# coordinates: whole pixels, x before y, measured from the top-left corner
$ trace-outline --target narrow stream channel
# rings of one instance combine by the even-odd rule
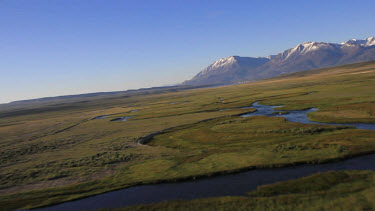
[[[267,184],[294,179],[310,175],[314,173],[335,170],[375,170],[375,154],[371,154],[333,163],[309,165],[304,165],[282,168],[252,170],[241,173],[217,176],[209,178],[180,182],[137,186],[101,194],[94,196],[49,207],[37,209],[34,210],[90,210],[104,208],[113,208],[139,204],[145,204],[169,200],[176,200],[181,199],[185,200],[208,197],[225,196],[233,196],[244,195],[251,190],[255,190],[257,186]],[[252,106],[258,110],[249,114],[243,115],[243,117],[259,115],[274,116],[284,117],[288,120],[293,122],[323,124],[309,121],[306,114],[317,110],[313,108],[301,111],[289,111],[289,114],[274,114],[274,106],[264,106],[256,102]],[[354,126],[361,129],[366,129],[375,130],[375,124],[328,124],[331,125],[341,125]]]

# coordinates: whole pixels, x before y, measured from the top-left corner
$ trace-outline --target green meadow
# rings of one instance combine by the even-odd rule
[[[357,129],[350,127],[293,123],[279,117],[256,116],[243,118],[241,114],[255,112],[253,108],[239,109],[258,101],[267,105],[284,105],[279,110],[300,110],[315,107],[319,110],[308,114],[311,120],[323,122],[348,123],[375,123],[375,61],[301,72],[252,83],[212,88],[180,89],[171,89],[86,97],[79,97],[69,100],[62,99],[49,102],[38,102],[28,107],[20,105],[1,108],[0,113],[0,207],[5,210],[41,207],[141,184],[150,184],[240,171],[255,168],[272,168],[307,163],[332,162],[354,156],[375,152],[375,131]],[[225,197],[166,203],[133,207],[139,209],[216,209],[249,208],[262,210],[276,206],[286,209],[304,208],[313,209],[328,208],[337,209],[359,203],[358,209],[374,208],[374,171],[342,171],[315,175],[297,180],[260,187],[257,191],[249,193],[252,197]],[[110,121],[116,118],[133,116],[126,121]],[[313,180],[316,187],[305,186]],[[103,119],[93,119],[103,115],[110,115]],[[291,185],[295,188],[291,190],[284,188]]]

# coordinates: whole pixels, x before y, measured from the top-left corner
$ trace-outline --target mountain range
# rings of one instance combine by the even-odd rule
[[[191,79],[184,82],[181,84],[188,85],[217,84],[230,84],[254,81],[261,79],[273,77],[284,74],[313,69],[347,64],[366,61],[375,60],[375,37],[370,37],[364,40],[352,39],[340,44],[336,43],[316,42],[305,42],[276,55],[271,55],[267,57],[249,57],[231,56],[224,58],[218,60],[201,71]]]

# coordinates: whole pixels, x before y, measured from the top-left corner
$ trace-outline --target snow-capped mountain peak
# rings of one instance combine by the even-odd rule
[[[357,45],[366,47],[375,45],[375,37],[369,37],[369,38],[362,40],[356,39],[352,39],[342,43],[341,44],[345,46],[352,46]]]
[[[197,76],[203,76],[208,74],[212,74],[213,70],[216,70],[221,69],[219,70],[225,69],[226,66],[230,66],[237,62],[236,61],[237,56],[230,56],[228,57],[222,58],[216,61],[210,65],[200,72]]]
[[[304,42],[300,44],[293,48],[287,50],[282,53],[281,54],[281,60],[285,61],[286,60],[293,58],[296,56],[301,56],[314,51],[321,50],[329,50],[334,51],[338,49],[336,48],[347,47],[352,47],[359,46],[366,47],[375,46],[375,37],[369,37],[369,38],[361,40],[362,39],[352,39],[347,41],[340,44],[333,43],[317,42]]]
[[[324,48],[332,48],[334,47],[333,44],[321,42],[311,42],[307,41],[307,42],[302,43],[291,49],[289,49],[285,51],[281,54],[281,57],[285,60],[293,56],[298,55],[302,55]]]
[[[236,56],[228,56],[230,57],[222,58],[216,61],[211,65],[209,66],[212,68],[216,68],[230,64],[234,63],[235,61],[236,63]]]
[[[210,80],[214,83],[220,77],[228,75],[232,75],[233,76],[232,80],[234,81],[239,79],[237,74],[246,73],[248,69],[255,68],[264,64],[270,60],[269,58],[261,57],[254,58],[254,57],[229,56],[229,57],[222,58],[216,61],[204,69],[195,76],[189,81],[183,82],[187,84],[191,81],[198,80],[198,81],[205,80]]]
[[[352,39],[340,44],[323,42],[304,42],[292,48],[286,50],[276,55],[271,55],[267,57],[249,57],[231,56],[217,60],[200,72],[190,80],[184,82],[184,84],[224,84],[235,83],[241,81],[249,81],[272,77],[282,74],[300,71],[346,64],[371,60],[375,60],[375,37],[371,37],[364,39]]]
[[[366,45],[367,46],[371,46],[375,45],[375,37],[370,37],[365,40],[367,40]]]

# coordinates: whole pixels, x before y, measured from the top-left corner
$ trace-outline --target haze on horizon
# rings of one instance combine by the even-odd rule
[[[91,1],[5,0],[0,2],[0,103],[6,103],[11,101],[44,97],[106,91],[115,91],[179,83],[192,77],[215,60],[232,55],[258,57],[278,53],[305,41],[318,41],[339,43],[354,38],[362,39],[375,35],[373,27],[375,1],[364,0],[360,2],[352,0],[314,1],[197,1],[103,1],[95,0]]]

